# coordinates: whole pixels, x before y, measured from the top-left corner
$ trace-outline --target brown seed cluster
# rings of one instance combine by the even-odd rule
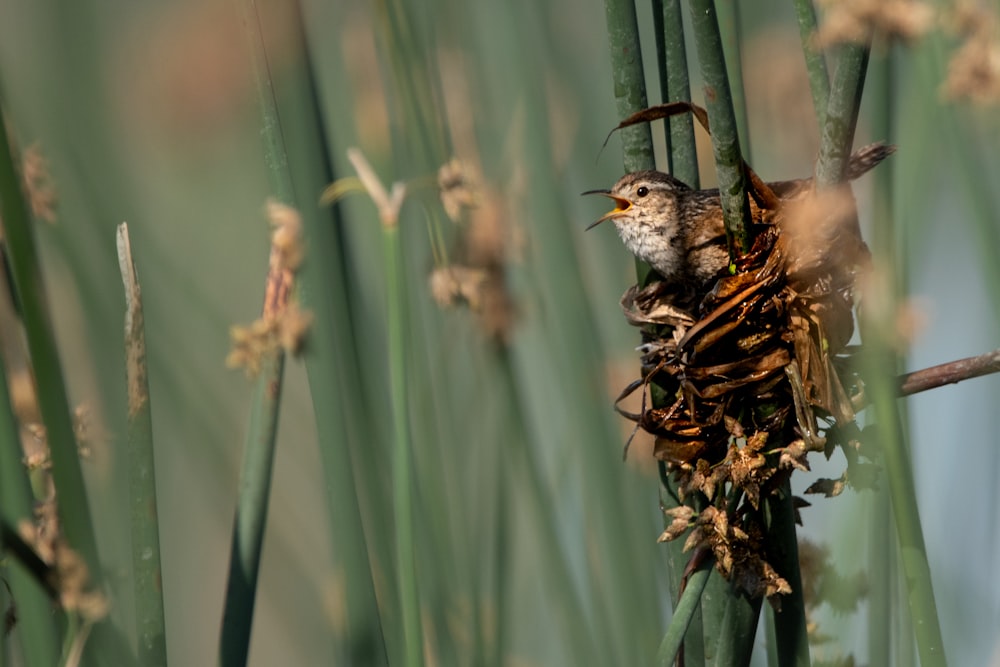
[[[248,377],[254,377],[259,373],[265,359],[281,350],[294,354],[299,352],[312,322],[312,313],[301,310],[292,295],[295,277],[304,257],[301,218],[295,209],[270,200],[267,205],[268,216],[273,229],[269,268],[262,316],[248,326],[236,325],[230,329],[232,348],[226,360],[227,367],[244,369]]]

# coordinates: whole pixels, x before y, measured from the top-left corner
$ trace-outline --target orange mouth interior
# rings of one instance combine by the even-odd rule
[[[632,202],[625,198],[603,191],[595,191],[583,194],[601,194],[614,200],[616,205],[614,209],[604,214],[596,221],[588,226],[587,230],[591,229],[607,219],[614,217],[629,210],[632,206]]]
[[[613,195],[607,195],[615,201],[616,207],[604,215],[601,219],[606,219],[614,215],[625,212],[631,208],[632,203],[627,199]]]

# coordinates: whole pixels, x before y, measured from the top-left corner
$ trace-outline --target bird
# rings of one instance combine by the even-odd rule
[[[654,169],[626,174],[609,190],[591,190],[582,194],[602,194],[615,202],[615,207],[585,229],[590,230],[608,219],[613,222],[624,245],[634,256],[650,265],[661,277],[665,283],[679,293],[692,297],[704,294],[707,285],[726,273],[730,262],[722,211],[718,189],[696,190],[670,175]],[[897,150],[894,146],[883,143],[876,143],[861,148],[850,156],[846,171],[846,180],[855,180]],[[795,199],[812,189],[813,178],[767,183],[782,204]],[[762,212],[751,197],[751,213],[755,221],[759,220]]]

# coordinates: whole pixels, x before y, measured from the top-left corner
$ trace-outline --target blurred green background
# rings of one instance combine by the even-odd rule
[[[638,374],[637,334],[621,317],[617,298],[635,280],[633,263],[608,226],[583,233],[606,205],[577,193],[610,185],[622,172],[618,137],[600,149],[616,118],[602,3],[564,1],[304,2],[304,24],[335,176],[352,175],[345,150],[360,147],[386,183],[405,180],[417,191],[401,219],[408,289],[417,562],[427,652],[437,664],[477,664],[494,649],[506,665],[649,664],[670,614],[657,480],[647,443],[637,441],[623,465],[620,450],[632,426],[610,410],[615,395]],[[215,659],[251,384],[225,365],[231,326],[259,315],[268,253],[267,185],[247,42],[238,5],[228,0],[164,3],[3,0],[0,4],[0,82],[6,122],[23,147],[36,144],[47,158],[58,197],[57,221],[37,227],[71,402],[93,406],[100,435],[85,466],[102,557],[114,594],[113,619],[130,628],[130,555],[124,484],[125,384],[121,333],[124,302],[114,249],[114,226],[127,220],[145,300],[160,514],[168,651],[173,664],[209,664]],[[1000,338],[1000,240],[997,107],[945,100],[940,89],[959,37],[936,28],[911,46],[876,44],[856,145],[886,138],[900,147],[889,166],[899,253],[919,325],[904,332],[913,342],[906,367],[914,369],[995,349]],[[948,654],[953,664],[1000,664],[999,525],[994,479],[1000,471],[994,415],[1000,380],[991,376],[907,400],[920,506]],[[287,375],[250,664],[320,664],[333,654],[343,616],[344,571],[313,414],[332,406],[311,400],[302,364],[292,359]],[[362,195],[337,206],[347,262],[342,271],[351,308],[337,322],[356,337],[358,375],[341,384],[350,442],[324,442],[355,452],[363,521],[373,554],[373,579],[383,602],[395,595],[390,561],[392,522],[387,493],[389,439],[384,270],[376,208]],[[791,2],[739,3],[753,167],[768,180],[809,175],[819,142]],[[462,234],[434,203],[434,169],[454,153],[472,167],[481,203],[464,217],[481,220],[505,259],[505,284],[513,305],[508,344],[497,345],[467,308],[441,309],[432,298],[428,278],[435,265],[428,230],[439,229],[454,261],[463,260]],[[804,535],[830,548],[838,571],[865,570],[869,510],[886,496],[849,493],[804,510]],[[280,89],[302,75],[292,3],[258,3],[269,44],[270,74]],[[819,609],[820,631],[837,638],[813,656],[864,655],[867,611],[847,617]],[[881,224],[870,213],[872,178],[856,185],[865,229]],[[817,476],[838,476],[843,463],[815,461],[815,473],[792,481],[799,492]],[[652,63],[651,9],[639,3],[647,62]],[[299,183],[299,200],[318,204],[322,183]],[[282,128],[294,136],[301,110],[287,103]],[[703,187],[714,181],[710,150],[702,151]],[[389,615],[382,619],[391,646],[400,620]],[[651,103],[657,102],[655,67],[647,66]],[[428,139],[440,130],[451,151]]]

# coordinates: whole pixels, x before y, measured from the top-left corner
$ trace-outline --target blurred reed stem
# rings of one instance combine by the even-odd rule
[[[392,466],[395,530],[397,556],[396,563],[405,646],[405,665],[416,667],[423,664],[423,635],[421,626],[414,539],[412,472],[412,437],[410,432],[407,384],[408,363],[406,347],[406,311],[403,261],[397,220],[383,220],[383,234],[388,312],[387,322],[388,334],[389,376],[393,426]]]
[[[956,170],[955,181],[960,190],[959,199],[968,204],[976,246],[981,250],[979,265],[985,276],[984,282],[992,287],[994,296],[1000,292],[1000,263],[996,258],[996,249],[1000,247],[1000,225],[995,223],[1000,217],[1000,207],[995,196],[994,172],[988,160],[983,157],[984,147],[973,138],[974,130],[980,119],[960,105],[936,105],[928,126],[931,132],[942,135],[945,144],[951,146]],[[930,56],[918,60],[921,81],[940,82],[946,78],[946,65],[950,58],[948,41],[938,31],[933,31],[924,40],[930,50]],[[940,173],[936,169],[916,168],[909,186],[916,192],[935,192],[939,185]],[[922,147],[918,145],[905,148],[913,163],[920,165],[935,163],[943,157],[937,154],[921,154]],[[994,298],[994,306],[991,310],[995,327],[1000,325],[1000,299]],[[918,239],[909,238],[912,243],[917,243]]]
[[[307,249],[307,261],[300,272],[298,293],[304,306],[314,317],[304,353],[314,407],[322,404],[322,409],[314,409],[330,503],[330,515],[334,526],[335,554],[344,572],[344,623],[337,627],[336,655],[346,660],[377,664],[386,660],[365,538],[359,512],[349,448],[342,445],[345,441],[339,376],[335,367],[334,340],[344,340],[334,335],[336,318],[331,309],[331,300],[339,294],[336,287],[345,283],[326,276],[338,263],[325,256],[338,247],[330,238],[335,233],[328,220],[320,220],[312,194],[300,201],[296,193],[273,83],[270,77],[264,39],[252,0],[245,0],[243,11],[263,128],[264,158],[271,190],[281,202],[298,206],[302,214],[304,243]],[[297,3],[293,15],[296,22],[294,61],[297,65],[287,71],[290,79],[305,79],[310,104],[292,107],[296,111],[305,106],[312,110],[303,123],[296,123],[293,134],[320,126],[315,114],[315,95],[301,23],[300,9]],[[232,630],[237,656],[245,651],[243,634],[250,631],[245,614],[240,626]],[[280,371],[278,359],[270,359],[264,372]],[[328,174],[310,172],[316,180],[329,182]],[[268,398],[258,387],[257,400]],[[258,458],[261,463],[268,458],[263,450]],[[326,148],[320,136],[320,150]],[[316,131],[310,141],[315,145]]]
[[[731,259],[750,250],[752,240],[749,225],[750,217],[736,115],[734,111],[730,84],[714,0],[691,0],[690,5],[692,27],[703,80],[705,105],[710,121],[713,150],[728,244]]]
[[[167,665],[167,657],[155,469],[142,297],[135,265],[133,261],[127,224],[123,223],[118,227],[116,236],[119,262],[125,292],[126,310],[124,334],[128,404],[127,431],[129,458],[131,542],[135,598],[135,620],[139,663],[144,666]]]
[[[889,665],[892,654],[897,656],[897,664],[908,664],[898,649],[904,645],[911,647],[912,626],[902,633],[893,633],[894,622],[904,622],[899,606],[892,602],[898,595],[899,571],[897,546],[892,538],[894,531],[891,502],[884,484],[872,492],[868,503],[869,516],[868,665]],[[897,161],[889,158],[874,171],[871,247],[875,266],[882,267],[886,277],[891,280],[892,304],[898,304],[906,293],[906,267],[902,263],[908,255],[901,247],[903,237],[896,218],[894,179]],[[870,120],[874,136],[892,143],[895,138],[896,96],[894,56],[897,50],[892,46],[870,61],[868,95],[871,111]],[[903,417],[901,421],[906,429],[906,401],[898,401],[898,407]],[[901,368],[903,359],[897,358],[897,371]],[[896,647],[891,648],[894,635]]]
[[[580,593],[566,564],[570,562],[571,557],[559,539],[559,526],[552,510],[556,504],[542,477],[543,466],[533,451],[526,433],[521,433],[522,437],[511,437],[508,455],[511,462],[510,472],[518,479],[518,487],[530,515],[538,524],[533,534],[540,547],[540,552],[547,555],[545,574],[541,577],[553,598],[562,601],[557,619],[564,645],[569,649],[574,664],[585,664],[593,659],[599,664],[610,664],[612,652],[610,647],[597,641],[593,632],[583,630],[589,627]],[[509,354],[502,353],[502,375],[505,385],[510,388],[510,409],[520,430],[526,423],[522,393],[517,390],[517,383]]]
[[[889,483],[892,513],[885,508],[872,519],[875,530],[895,524],[898,537],[898,549],[893,549],[884,538],[876,536],[874,542],[883,546],[882,553],[874,553],[873,574],[879,571],[884,578],[873,592],[870,610],[872,630],[884,633],[869,640],[870,665],[889,657],[890,621],[894,615],[892,601],[899,564],[907,589],[911,632],[915,638],[920,662],[923,667],[943,666],[947,664],[920,518],[906,428],[905,405],[897,400],[893,379],[902,365],[898,353],[889,342],[893,336],[896,308],[905,291],[906,268],[898,263],[902,254],[896,250],[901,237],[896,228],[893,203],[893,165],[890,161],[875,174],[875,221],[873,237],[873,263],[881,273],[890,306],[869,319],[862,331],[866,390],[871,392],[873,410]],[[892,52],[877,59],[878,66],[874,124],[887,140],[891,139],[894,95],[891,89],[893,83]],[[907,648],[913,645],[905,634],[897,644],[897,660],[904,665]],[[888,561],[894,551],[899,554],[899,561]]]
[[[869,326],[877,326],[882,330],[877,332],[869,328],[863,332],[866,391],[870,393],[887,475],[889,479],[889,489],[898,538],[903,571],[908,588],[908,600],[920,662],[923,667],[946,666],[946,661],[917,504],[917,498],[912,471],[912,464],[896,402],[896,391],[892,380],[896,370],[896,359],[883,334],[889,331],[883,328],[888,322],[883,321]]]
[[[240,667],[247,662],[263,540],[268,508],[282,384],[281,378],[284,366],[284,352],[276,351],[264,358],[254,388],[234,525],[220,643],[220,664],[224,667]]]
[[[21,650],[21,658],[26,667],[46,667],[57,664],[59,639],[57,624],[59,616],[53,613],[53,600],[20,559],[16,558],[11,548],[0,539],[0,548],[5,564],[3,568],[12,603],[16,605],[17,624],[3,633],[8,640],[0,648],[0,661],[14,653],[8,649],[10,638],[16,637]],[[21,520],[32,521],[34,501],[24,465],[17,420],[14,414],[8,390],[8,377],[3,356],[0,354],[0,521],[13,531]],[[0,280],[0,289],[7,285]]]
[[[863,354],[862,363],[885,462],[904,575],[908,586],[908,598],[921,665],[928,667],[946,664],[943,645],[919,514],[911,460],[898,407],[894,381],[898,368],[896,354],[891,345],[895,308],[869,314],[862,326]],[[864,43],[850,43],[841,48],[821,137],[820,155],[816,173],[819,186],[831,186],[842,182],[851,151],[870,52],[870,40]],[[894,289],[891,274],[887,277],[888,291],[883,296],[892,303]]]
[[[52,466],[51,472],[58,500],[58,513],[63,534],[69,546],[78,551],[87,565],[91,580],[96,587],[101,588],[103,570],[100,566],[88,498],[86,494],[66,388],[63,379],[47,297],[27,206],[6,123],[0,123],[0,217],[3,221],[10,265],[29,351],[39,407],[45,427]]]
[[[327,210],[316,205],[324,188],[336,180],[331,157],[339,153],[328,136],[300,2],[296,2],[290,16],[293,21],[291,51],[285,53],[291,64],[284,69],[270,102],[284,120],[280,128],[289,179],[295,186],[295,203],[299,206],[306,257],[295,280],[301,307],[312,315],[312,323],[302,351],[318,438],[333,551],[332,575],[341,586],[338,602],[338,621],[333,628],[334,663],[382,665],[402,655],[402,639],[384,631],[382,612],[389,618],[396,615],[397,590],[390,563],[392,558],[391,532],[384,529],[391,516],[388,485],[383,479],[384,450],[373,404],[375,400],[366,391],[371,383],[362,369],[369,347],[355,330],[360,309],[356,275],[351,270],[344,216],[338,203]],[[383,576],[379,599],[375,592],[374,573]]]
[[[239,667],[247,663],[261,554],[269,499],[284,367],[284,351],[279,349],[269,354],[263,359],[255,382],[233,529],[228,576],[219,647],[220,665],[227,667]],[[251,0],[242,2],[244,28],[250,45],[252,68],[262,120],[265,164],[272,189],[281,202],[294,204],[293,190],[270,78],[265,47],[255,3]]]

